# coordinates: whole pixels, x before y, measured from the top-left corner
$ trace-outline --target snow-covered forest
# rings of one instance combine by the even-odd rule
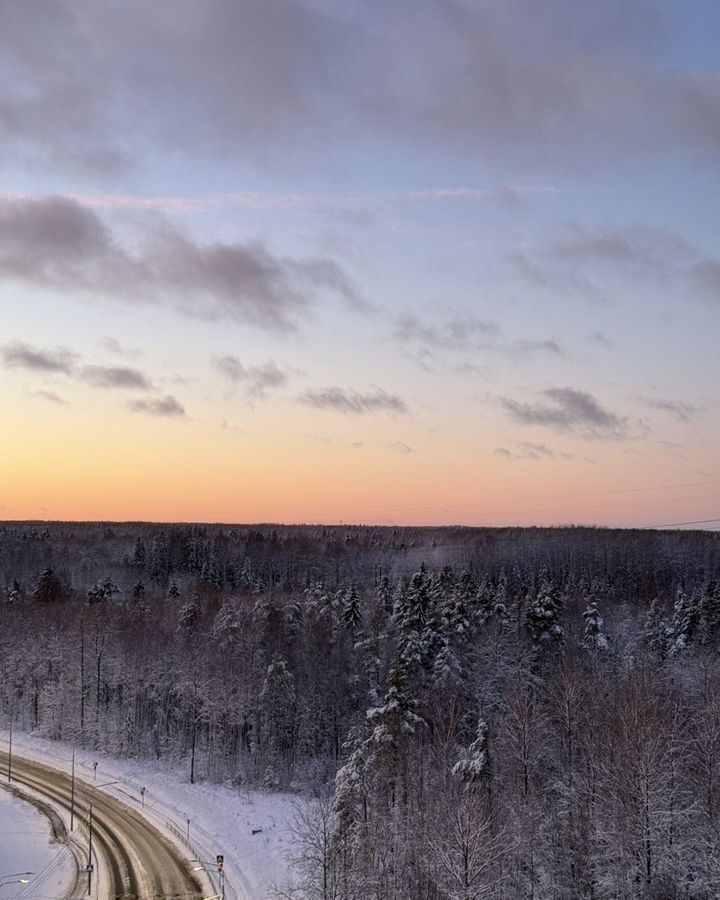
[[[22,729],[113,754],[157,759],[184,766],[189,778],[295,790],[315,798],[296,823],[296,895],[311,900],[478,900],[482,898],[711,898],[720,892],[720,534],[566,529],[436,529],[8,524],[0,530],[0,683],[3,720]]]

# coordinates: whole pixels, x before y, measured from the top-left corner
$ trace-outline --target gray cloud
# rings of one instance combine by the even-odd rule
[[[405,454],[413,454],[416,452],[414,448],[402,440],[398,440],[389,445],[389,448]]]
[[[588,341],[602,347],[610,349],[614,347],[613,343],[601,330],[594,330],[587,335]]]
[[[517,451],[514,452],[504,447],[497,448],[493,454],[509,459],[527,459],[537,461],[544,459],[555,459],[555,453],[547,445],[538,443],[528,442],[517,442]]]
[[[503,397],[499,400],[511,418],[520,424],[545,426],[560,432],[576,431],[586,438],[611,438],[620,439],[628,436],[628,426],[627,419],[607,410],[589,393],[569,388],[552,388],[541,392],[550,403],[523,403],[511,398]]]
[[[306,405],[323,410],[331,410],[345,414],[357,415],[376,412],[387,412],[403,414],[409,412],[405,401],[396,395],[390,394],[379,387],[364,393],[353,390],[346,390],[339,387],[329,387],[315,390],[309,390],[298,396],[298,401]]]
[[[70,374],[77,358],[76,354],[66,348],[58,348],[54,350],[42,350],[21,342],[12,342],[0,348],[0,355],[5,366],[15,368],[23,368],[40,373],[53,374]]]
[[[436,349],[463,349],[473,345],[479,338],[484,339],[499,334],[500,328],[495,322],[473,315],[456,315],[441,323],[425,323],[413,315],[405,315],[398,320],[394,337],[404,342],[420,343]]]
[[[0,356],[5,366],[25,369],[41,374],[62,374],[78,380],[95,387],[153,390],[153,383],[146,374],[135,368],[116,366],[86,365],[79,367],[80,354],[65,348],[58,348],[51,350],[43,349],[21,342],[13,342],[0,348]]]
[[[87,365],[80,370],[79,375],[80,379],[94,387],[109,388],[121,388],[147,390],[151,390],[153,385],[149,378],[139,370],[127,367],[110,367],[94,365]]]
[[[578,459],[588,463],[594,463],[596,460],[563,451],[555,451],[545,444],[525,441],[514,441],[515,450],[511,450],[506,447],[495,448],[494,455],[511,461],[520,460],[540,461],[547,460],[574,460]]]
[[[436,352],[454,353],[478,351],[512,357],[516,359],[525,359],[538,353],[546,353],[563,357],[567,353],[556,339],[531,340],[527,339],[509,340],[504,337],[497,323],[475,315],[454,315],[443,322],[427,322],[413,315],[402,316],[397,322],[394,337],[402,343],[413,344],[418,348],[412,357],[425,371],[434,371]]]
[[[556,237],[541,241],[524,251],[511,254],[508,259],[513,274],[526,283],[556,294],[585,296],[592,300],[606,300],[614,278],[620,276],[649,284],[657,288],[665,288],[669,285],[711,300],[720,300],[720,263],[707,257],[703,250],[672,231],[647,225],[621,228],[592,229],[574,223]],[[595,342],[604,343],[597,338],[598,332],[593,332]]]
[[[122,345],[119,341],[114,338],[106,336],[100,342],[100,346],[104,349],[117,356],[126,357],[136,357],[141,355],[141,351],[137,349],[130,349]]]
[[[681,400],[677,400],[662,398],[652,398],[646,397],[641,399],[648,406],[654,409],[670,414],[678,420],[684,423],[688,423],[702,415],[705,411],[704,407]]]
[[[0,200],[0,278],[68,292],[116,297],[128,302],[168,302],[185,313],[196,317],[233,319],[273,330],[292,329],[300,313],[306,311],[318,294],[331,293],[357,309],[363,304],[336,262],[323,258],[295,259],[275,256],[260,242],[200,244],[179,228],[163,221],[150,235],[139,232],[130,243],[111,229],[97,213],[68,198],[52,197],[28,200]]]
[[[186,415],[185,410],[181,404],[172,395],[168,395],[162,398],[155,398],[132,401],[128,406],[131,411],[159,417],[183,417]]]
[[[713,260],[704,260],[695,264],[691,269],[689,273],[689,279],[693,287],[695,287],[702,296],[714,302],[720,302],[720,263]]]
[[[264,398],[269,390],[284,386],[289,381],[289,376],[272,361],[266,363],[260,366],[244,366],[238,358],[232,355],[226,355],[216,359],[215,364],[226,379],[234,385],[242,386],[248,398]]]
[[[354,141],[360,133],[450,147],[474,160],[508,158],[537,164],[586,166],[613,156],[636,157],[687,149],[716,160],[720,153],[719,102],[715,71],[666,65],[665,49],[683,45],[684,35],[655,2],[545,0],[541,17],[533,0],[490,0],[481,4],[452,0],[417,0],[411,18],[402,0],[376,5],[288,0],[236,2],[232,0],[174,0],[171,18],[156,5],[137,0],[106,6],[89,0],[5,4],[0,42],[5,88],[0,115],[1,153],[15,159],[114,172],[148,147],[161,146],[182,153],[207,156],[243,155],[267,164],[285,164],[287,142],[325,151]]]
[[[41,389],[36,391],[33,391],[31,395],[45,400],[59,406],[70,406],[69,402],[54,391],[50,390]]]

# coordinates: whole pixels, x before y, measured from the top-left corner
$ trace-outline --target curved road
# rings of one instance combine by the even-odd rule
[[[93,848],[106,868],[105,879],[110,885],[110,891],[103,897],[127,900],[171,900],[198,900],[204,896],[201,884],[172,844],[142,816],[122,802],[100,791],[95,792],[93,804]],[[13,753],[12,768],[12,783],[33,789],[55,804],[69,810],[71,805],[71,780],[68,775],[39,763],[22,758]],[[87,805],[93,786],[75,777],[75,820],[87,824]],[[7,754],[0,751],[0,772],[7,773]],[[91,893],[96,894],[95,882]]]

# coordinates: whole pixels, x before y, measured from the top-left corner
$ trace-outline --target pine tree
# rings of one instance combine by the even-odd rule
[[[644,630],[645,641],[651,650],[661,659],[665,657],[668,651],[670,639],[672,633],[664,618],[664,614],[663,604],[657,596],[652,602],[646,618]]]
[[[674,656],[684,651],[694,638],[701,620],[701,607],[698,597],[694,594],[689,597],[682,588],[678,588],[673,614],[672,633],[672,641],[670,647],[670,654]]]
[[[509,620],[507,580],[504,570],[500,573],[492,604],[492,614],[501,626],[506,624]]]
[[[362,614],[360,604],[360,597],[354,584],[343,596],[341,612],[340,614],[343,625],[350,631],[355,631],[359,627],[362,620]]]
[[[47,567],[38,577],[35,588],[32,595],[34,600],[41,603],[54,603],[63,600],[65,595],[65,590],[62,582],[51,567]]]
[[[529,604],[526,613],[526,626],[533,642],[536,647],[562,644],[564,636],[564,630],[559,620],[562,607],[556,589],[545,573],[541,577],[537,592]]]
[[[720,582],[712,579],[704,585],[700,601],[701,612],[700,635],[701,642],[705,644],[712,644],[716,643],[720,634]]]
[[[491,777],[491,761],[489,749],[489,729],[486,722],[480,717],[477,727],[475,739],[467,750],[462,753],[461,757],[453,767],[452,773],[466,784],[474,786]]]
[[[7,591],[6,595],[7,603],[14,604],[22,603],[25,599],[25,593],[18,579],[14,579]]]
[[[144,569],[147,561],[147,557],[145,545],[142,538],[138,537],[134,548],[133,561],[134,566],[140,569]]]
[[[101,603],[110,600],[115,594],[119,593],[119,588],[113,583],[109,577],[100,580],[87,591],[88,604]]]
[[[583,630],[583,636],[581,644],[584,649],[604,651],[608,648],[608,640],[606,636],[603,632],[603,620],[599,613],[596,601],[590,600],[582,615],[584,625]]]

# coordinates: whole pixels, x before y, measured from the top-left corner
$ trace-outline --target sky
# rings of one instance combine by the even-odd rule
[[[0,519],[512,525],[720,526],[720,215],[720,7],[712,0],[544,0],[155,0],[0,0]]]

